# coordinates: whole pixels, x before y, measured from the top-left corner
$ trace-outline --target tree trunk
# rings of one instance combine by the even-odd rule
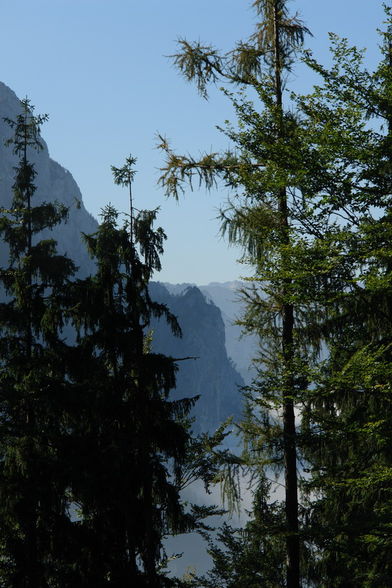
[[[294,313],[293,305],[287,301],[291,283],[291,278],[284,278],[282,292],[282,340],[283,370],[283,388],[282,392],[283,416],[283,444],[285,479],[285,506],[287,537],[286,535],[287,569],[286,575],[287,588],[300,588],[300,553],[298,515],[297,451],[294,404],[293,349]],[[278,111],[278,124],[277,135],[280,140],[284,132],[283,125],[283,108],[281,72],[282,66],[280,36],[279,34],[280,20],[277,3],[275,0],[274,11],[274,46],[275,94]],[[279,195],[279,208],[281,228],[282,246],[289,245],[290,240],[287,195],[286,188],[281,188]],[[285,253],[282,258],[282,270],[286,269]]]

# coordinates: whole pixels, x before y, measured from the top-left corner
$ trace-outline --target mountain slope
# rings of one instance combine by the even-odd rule
[[[228,358],[225,345],[225,327],[220,310],[216,305],[208,301],[197,287],[190,287],[179,295],[172,294],[161,283],[152,283],[151,294],[155,300],[165,303],[178,318],[183,334],[181,339],[172,336],[166,324],[162,320],[154,325],[153,346],[156,351],[163,352],[176,358],[189,357],[195,358],[179,362],[179,370],[175,394],[176,398],[200,396],[193,413],[196,417],[195,431],[213,431],[230,416],[239,419],[241,414],[241,395],[239,387],[244,385],[243,379]]]
[[[32,150],[28,154],[29,160],[34,163],[37,174],[36,183],[37,189],[33,199],[37,203],[44,201],[57,201],[66,205],[69,209],[69,216],[68,221],[56,227],[51,231],[44,231],[43,238],[55,238],[58,243],[58,249],[61,254],[65,253],[74,260],[80,268],[80,275],[87,275],[94,272],[94,264],[87,252],[81,237],[81,232],[92,233],[97,229],[97,222],[85,208],[80,190],[70,172],[50,158],[46,142],[41,138],[43,149],[38,153]],[[14,168],[18,162],[10,147],[4,146],[4,141],[13,135],[13,131],[5,121],[4,116],[14,120],[21,111],[20,102],[15,93],[4,83],[0,82],[0,206],[7,208],[11,203]],[[1,265],[7,264],[8,254],[6,249],[3,245],[0,252],[0,261]]]
[[[177,315],[184,335],[181,340],[175,339],[163,321],[154,325],[154,348],[165,354],[179,358],[190,356],[198,358],[179,362],[178,385],[173,394],[175,398],[201,396],[194,410],[197,421],[194,428],[199,431],[213,430],[228,416],[239,418],[241,410],[241,396],[237,388],[244,383],[227,356],[225,345],[225,326],[220,311],[216,305],[208,302],[196,287],[187,290],[179,296],[172,295],[160,284],[151,284],[152,296],[168,305],[172,312]],[[57,201],[70,208],[68,221],[44,232],[41,237],[56,239],[60,253],[66,254],[74,260],[79,269],[79,277],[95,273],[95,264],[88,254],[81,235],[95,233],[98,223],[85,209],[80,191],[70,172],[50,158],[47,144],[42,140],[43,150],[37,153],[31,149],[28,155],[37,172],[34,202]],[[4,116],[14,120],[21,111],[21,103],[13,91],[0,81],[0,207],[8,208],[11,201],[14,170],[17,160],[10,147],[4,146],[4,140],[12,136],[12,131],[4,120]],[[4,243],[0,250],[0,266],[8,265],[8,253]]]
[[[244,286],[244,282],[238,281],[221,283],[215,282],[206,285],[198,286],[199,290],[204,294],[207,300],[212,302],[220,309],[225,327],[225,342],[227,354],[234,364],[235,369],[240,373],[246,385],[250,383],[255,374],[252,364],[257,348],[257,337],[253,335],[244,335],[242,331],[242,327],[235,322],[242,317],[243,309],[243,304],[239,291]],[[175,295],[180,295],[188,288],[195,285],[186,283],[178,284],[163,283],[169,292]]]

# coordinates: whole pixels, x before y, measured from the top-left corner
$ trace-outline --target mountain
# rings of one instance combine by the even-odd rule
[[[236,322],[243,315],[244,304],[241,298],[240,290],[245,286],[245,283],[240,281],[232,281],[223,283],[213,282],[206,285],[198,286],[199,290],[203,293],[207,300],[213,303],[220,309],[225,327],[225,344],[228,356],[232,361],[236,370],[238,371],[246,384],[250,384],[255,375],[255,371],[252,364],[257,348],[257,337],[253,335],[243,334],[242,329]],[[189,287],[195,285],[186,283],[178,284],[174,284],[165,283],[164,285],[172,294],[179,295],[185,292]]]
[[[180,359],[176,390],[172,393],[175,398],[200,396],[194,410],[196,431],[214,430],[228,416],[239,417],[241,412],[241,395],[237,388],[245,383],[228,357],[225,345],[226,333],[231,332],[227,318],[225,324],[218,306],[213,303],[215,297],[210,293],[208,302],[198,287],[187,288],[179,295],[170,292],[161,283],[151,284],[152,297],[167,304],[173,313],[178,317],[183,333],[183,339],[175,339],[163,320],[154,324],[153,349]],[[57,242],[59,251],[73,259],[79,268],[79,277],[95,273],[95,264],[86,251],[81,235],[96,232],[98,223],[85,208],[80,190],[70,172],[51,159],[45,141],[41,138],[43,149],[39,152],[30,151],[29,158],[37,170],[35,202],[56,201],[69,207],[69,221],[41,234],[43,238],[54,238]],[[0,81],[0,207],[8,208],[11,201],[14,170],[17,160],[10,147],[4,146],[4,141],[12,135],[12,131],[4,120],[4,116],[14,120],[21,111],[20,101],[12,90]],[[7,265],[8,254],[4,245],[0,250],[0,265]],[[234,346],[230,343],[231,355],[236,357]],[[195,358],[182,361],[183,356]]]
[[[39,153],[31,150],[29,158],[34,165],[37,172],[36,183],[37,189],[34,195],[34,201],[38,203],[45,201],[57,201],[69,207],[69,219],[52,230],[43,232],[42,238],[56,238],[58,245],[58,251],[62,254],[66,254],[76,262],[79,267],[79,276],[89,275],[94,272],[94,263],[89,256],[82,241],[81,232],[92,233],[97,229],[97,222],[84,206],[81,193],[71,173],[49,157],[47,144],[41,139],[43,149]],[[4,145],[4,141],[13,135],[13,131],[5,121],[4,117],[14,120],[21,111],[20,101],[14,92],[0,81],[0,206],[8,208],[11,201],[14,170],[13,169],[17,164],[17,160],[10,147]],[[0,265],[7,264],[8,254],[6,248],[2,246],[0,252]]]
[[[179,362],[180,367],[177,379],[177,387],[174,398],[200,396],[193,413],[196,418],[194,427],[196,431],[213,431],[225,420],[232,415],[237,421],[241,414],[241,395],[239,387],[244,385],[244,381],[228,357],[225,345],[225,327],[220,309],[211,301],[207,301],[200,289],[194,286],[189,287],[179,294],[170,293],[167,287],[159,283],[151,283],[151,294],[154,299],[167,305],[177,317],[183,333],[182,339],[173,336],[165,322],[161,321],[154,325],[153,346],[156,351],[164,353],[176,358],[190,358]]]
[[[199,288],[194,285],[173,285],[156,282],[151,284],[151,296],[156,300],[166,304],[178,318],[183,334],[181,339],[174,338],[164,320],[153,323],[153,349],[178,359],[177,389],[172,392],[173,398],[200,396],[193,410],[195,432],[213,431],[228,417],[240,418],[242,407],[242,399],[239,388],[249,376],[247,371],[248,359],[252,356],[247,339],[237,340],[241,329],[233,324],[234,318],[239,314],[235,291],[238,283],[212,284]],[[95,265],[87,252],[81,236],[82,233],[90,234],[96,231],[98,223],[85,208],[80,190],[70,172],[50,158],[47,144],[42,140],[42,152],[28,154],[37,172],[34,202],[57,201],[69,207],[68,221],[43,234],[42,238],[54,238],[57,242],[59,251],[73,259],[79,268],[79,278],[95,273]],[[20,101],[12,90],[0,81],[0,207],[8,208],[11,201],[14,170],[17,160],[10,147],[4,146],[4,141],[12,135],[12,131],[4,121],[3,116],[14,120],[21,111]],[[170,552],[187,551],[188,557],[181,563],[174,563],[182,574],[186,562],[205,568],[209,565],[204,546],[199,537],[194,533],[169,539],[167,546]],[[201,484],[195,483],[186,490],[185,499],[199,503],[219,503],[219,492],[216,488],[212,496],[207,496]],[[8,254],[4,244],[0,249],[0,267],[8,264]],[[234,445],[237,440],[230,439],[226,442]]]

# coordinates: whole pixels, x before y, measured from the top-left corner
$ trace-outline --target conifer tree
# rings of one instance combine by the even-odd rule
[[[220,154],[207,154],[200,159],[177,155],[163,138],[160,147],[165,151],[167,160],[160,180],[169,195],[178,196],[184,182],[197,178],[210,189],[220,177],[233,191],[235,196],[222,211],[222,227],[231,242],[238,244],[244,249],[246,259],[255,269],[254,288],[245,292],[249,304],[245,324],[247,329],[259,334],[264,346],[263,367],[250,400],[253,410],[247,428],[254,431],[252,456],[261,448],[257,459],[266,462],[266,452],[270,454],[267,461],[283,467],[285,482],[285,525],[287,568],[287,587],[300,586],[300,553],[297,462],[298,454],[294,407],[300,400],[300,393],[306,381],[303,359],[304,348],[298,336],[305,301],[300,296],[305,290],[304,283],[297,277],[301,265],[302,235],[310,228],[314,232],[307,213],[308,199],[313,196],[315,189],[311,184],[317,162],[312,160],[311,148],[304,143],[299,120],[284,109],[283,98],[284,82],[307,30],[297,16],[289,17],[286,0],[256,0],[253,5],[261,21],[249,41],[239,43],[233,51],[222,55],[212,47],[181,41],[181,52],[173,58],[186,79],[196,81],[200,93],[207,97],[207,85],[221,80],[254,89],[260,101],[260,111],[247,99],[228,92],[239,120],[239,129],[230,126],[223,131],[232,140],[235,150]],[[255,427],[258,419],[261,426]]]
[[[236,150],[219,155],[210,153],[199,159],[175,154],[165,140],[160,143],[168,158],[161,180],[169,194],[177,196],[183,182],[191,182],[195,178],[211,188],[218,177],[234,190],[234,196],[222,213],[223,226],[232,241],[246,245],[249,262],[255,266],[255,291],[245,293],[251,303],[243,324],[249,329],[260,333],[265,345],[259,377],[249,395],[250,419],[244,424],[244,432],[251,440],[252,459],[262,461],[269,452],[269,466],[278,465],[293,436],[283,413],[283,435],[278,417],[283,407],[275,399],[287,400],[287,408],[300,405],[303,429],[299,436],[294,429],[297,446],[301,445],[309,475],[306,517],[311,526],[302,530],[308,549],[308,584],[331,586],[387,586],[391,583],[389,530],[390,522],[390,295],[391,99],[391,28],[388,8],[382,62],[373,75],[361,68],[361,52],[333,36],[335,64],[329,71],[309,56],[305,61],[323,77],[323,84],[310,96],[297,99],[297,116],[284,111],[279,90],[283,62],[276,53],[278,29],[300,33],[295,21],[284,21],[285,2],[254,2],[275,25],[274,8],[281,19],[278,26],[261,25],[250,43],[241,43],[234,51],[222,56],[213,48],[181,41],[183,51],[174,58],[187,79],[194,80],[205,97],[208,83],[220,80],[254,86],[265,108],[261,114],[249,100],[232,97],[240,124],[238,129],[229,126],[225,132],[233,141]],[[286,545],[289,558],[287,585],[299,585],[294,524]],[[258,40],[274,39],[265,56],[276,74],[263,77]],[[317,370],[312,360],[322,346],[329,357]],[[222,561],[218,546],[216,562]]]
[[[298,99],[299,106],[307,116],[309,133],[317,150],[324,157],[324,186],[323,203],[329,210],[331,219],[325,237],[335,249],[334,281],[329,280],[329,298],[322,331],[330,355],[323,365],[306,411],[307,425],[304,429],[304,440],[308,443],[306,454],[309,465],[309,512],[313,535],[312,540],[315,552],[314,572],[320,586],[388,586],[391,582],[390,554],[391,494],[390,424],[391,405],[390,336],[391,328],[390,199],[392,191],[391,142],[392,75],[390,10],[386,10],[387,30],[383,32],[382,59],[374,73],[363,68],[363,52],[332,35],[333,66],[329,69],[323,67],[308,54],[307,63],[322,76],[322,82],[311,95]]]
[[[175,59],[188,78],[198,80],[200,90],[206,93],[206,82],[224,78],[233,81],[253,84],[267,109],[261,115],[249,100],[233,99],[240,123],[238,130],[230,126],[226,131],[237,149],[222,155],[210,154],[199,160],[176,155],[165,141],[161,143],[168,156],[162,179],[169,193],[177,194],[182,182],[197,178],[211,187],[219,176],[236,192],[221,216],[230,239],[248,245],[248,259],[256,267],[255,278],[263,281],[264,296],[245,292],[251,303],[244,321],[245,327],[260,333],[265,346],[259,378],[248,396],[251,417],[242,428],[246,437],[260,441],[251,443],[252,459],[263,460],[269,447],[269,466],[278,465],[282,447],[279,441],[280,423],[269,410],[275,406],[278,416],[282,382],[291,378],[292,399],[301,409],[303,431],[295,438],[304,452],[307,477],[306,529],[302,530],[308,549],[302,575],[313,586],[386,586],[390,584],[390,471],[390,268],[391,120],[391,24],[384,35],[383,60],[373,75],[361,67],[361,52],[333,36],[335,62],[331,69],[324,68],[309,55],[305,61],[324,79],[311,96],[296,98],[297,116],[280,111],[276,80],[268,94],[268,79],[260,79],[254,46],[243,45],[223,58],[212,48],[182,43],[185,51]],[[293,324],[290,362],[279,347],[279,332],[284,332],[284,308],[292,312]],[[283,216],[284,190],[287,197],[288,241],[279,229]],[[316,369],[311,358],[322,347],[329,358]],[[254,4],[271,11],[275,2]],[[217,546],[215,563],[223,562]],[[267,197],[278,194],[278,206]],[[261,25],[263,36],[270,30]],[[223,539],[230,545],[228,534]]]
[[[0,538],[0,581],[2,586],[46,587],[50,585],[67,586],[65,571],[65,554],[70,543],[71,526],[68,512],[67,481],[62,458],[62,440],[66,434],[63,428],[63,405],[64,371],[62,360],[65,347],[61,337],[61,330],[64,324],[63,303],[63,287],[74,271],[74,264],[67,258],[57,255],[55,241],[51,239],[40,240],[38,235],[44,228],[51,228],[66,218],[67,210],[62,206],[49,202],[34,203],[36,170],[31,158],[34,152],[41,150],[40,127],[47,117],[34,115],[33,108],[27,99],[21,102],[21,111],[15,120],[6,119],[14,134],[9,140],[17,159],[11,207],[1,209],[0,234],[9,251],[9,266],[0,270],[0,278],[4,297],[0,305],[0,431]]]
[[[211,569],[204,575],[198,578],[194,585],[200,588],[250,588],[284,586],[286,573],[284,559],[281,554],[284,549],[284,534],[282,527],[282,504],[267,502],[270,484],[261,470],[258,482],[258,487],[253,494],[253,508],[254,516],[241,528],[235,529],[225,521],[214,538],[204,533],[208,546],[208,552],[212,559],[213,564]],[[276,532],[272,531],[275,526]]]
[[[122,168],[113,168],[115,182],[130,189],[130,215],[121,227],[118,223],[118,213],[109,205],[103,210],[101,223],[96,234],[84,236],[90,252],[97,264],[97,274],[87,279],[75,282],[73,295],[75,303],[72,319],[79,333],[69,368],[74,397],[79,398],[76,410],[69,422],[75,444],[76,476],[72,483],[72,495],[79,512],[78,528],[81,550],[78,562],[80,586],[164,586],[173,584],[159,568],[165,560],[162,543],[164,534],[188,530],[192,517],[184,513],[180,500],[176,474],[187,450],[189,435],[183,421],[193,400],[172,401],[168,399],[169,391],[175,386],[176,360],[151,351],[148,336],[151,317],[165,317],[175,334],[181,334],[175,318],[164,305],[154,302],[149,295],[149,281],[154,271],[159,271],[165,235],[161,228],[153,229],[157,211],[136,210],[131,191],[135,160],[130,157]]]

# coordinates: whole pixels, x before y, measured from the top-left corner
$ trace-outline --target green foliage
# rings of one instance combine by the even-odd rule
[[[152,301],[149,292],[149,281],[154,271],[159,270],[165,234],[162,229],[153,227],[157,211],[138,211],[134,208],[131,194],[131,214],[120,226],[117,211],[108,205],[102,212],[102,221],[96,234],[84,236],[90,252],[97,264],[97,275],[73,283],[71,289],[72,308],[69,316],[78,331],[77,344],[67,359],[69,382],[76,405],[70,407],[68,427],[72,434],[74,449],[72,456],[75,475],[71,483],[73,501],[78,507],[77,529],[81,556],[77,559],[78,573],[86,586],[94,585],[121,586],[129,583],[139,586],[162,586],[177,585],[175,580],[169,580],[164,571],[167,560],[162,541],[166,535],[186,532],[203,523],[202,519],[215,513],[216,509],[193,508],[186,513],[179,492],[186,484],[202,477],[207,485],[213,477],[212,463],[205,463],[203,447],[209,440],[212,451],[224,433],[217,433],[217,439],[196,440],[190,437],[187,415],[195,400],[169,400],[169,393],[175,385],[177,367],[176,360],[151,351],[151,319],[165,317],[176,336],[182,334],[177,321],[165,305]],[[134,158],[129,158],[122,169],[113,168],[116,182],[130,188],[133,176]],[[83,447],[83,452],[77,453],[77,447]]]
[[[257,378],[246,392],[246,418],[241,426],[247,448],[244,456],[250,465],[285,473],[287,534],[286,545],[289,563],[299,559],[292,537],[301,537],[303,579],[320,586],[388,586],[391,580],[388,564],[390,499],[389,420],[391,281],[390,231],[392,88],[390,9],[386,8],[388,30],[382,33],[383,59],[373,74],[363,68],[363,52],[331,34],[333,65],[328,71],[306,51],[304,61],[323,78],[309,96],[291,96],[297,112],[285,111],[282,96],[285,71],[289,71],[306,30],[296,16],[289,18],[284,0],[271,0],[253,3],[262,20],[251,39],[227,54],[182,41],[183,52],[174,58],[181,72],[206,96],[207,84],[220,81],[253,87],[258,103],[250,102],[246,89],[233,94],[225,90],[234,107],[238,123],[221,129],[235,146],[223,154],[207,153],[200,158],[177,155],[164,138],[159,145],[167,157],[160,180],[168,195],[179,196],[185,185],[197,181],[211,190],[220,180],[233,192],[228,204],[221,209],[222,232],[243,250],[243,261],[254,267],[254,275],[242,292],[248,308],[241,322],[245,330],[260,335]],[[231,585],[233,553],[247,542],[226,530],[221,539],[227,548],[215,547],[215,575],[208,585]],[[305,469],[302,506],[296,515],[296,464],[301,460]],[[287,586],[299,586],[299,579],[288,570]],[[320,351],[329,358],[320,363]],[[297,412],[297,428],[294,421],[294,407]]]
[[[36,170],[29,160],[31,150],[42,150],[39,134],[40,126],[47,116],[34,116],[29,100],[21,102],[21,113],[13,120],[6,119],[15,134],[7,141],[18,158],[10,210],[1,210],[0,231],[3,240],[9,251],[9,265],[1,270],[0,277],[4,296],[0,306],[0,457],[0,582],[2,586],[65,586],[72,583],[68,557],[72,558],[72,527],[69,515],[68,474],[61,457],[67,433],[64,425],[65,377],[62,359],[67,350],[60,334],[65,322],[64,309],[64,289],[75,268],[71,260],[57,254],[55,241],[38,239],[37,234],[44,228],[52,228],[66,217],[67,209],[52,203],[34,204]]]
[[[303,368],[308,348],[301,334],[301,325],[310,303],[306,282],[310,277],[310,271],[298,275],[298,269],[309,255],[309,231],[311,241],[317,238],[313,232],[311,202],[316,188],[307,189],[306,182],[315,177],[319,166],[305,135],[300,119],[284,109],[282,99],[285,72],[289,71],[307,30],[298,18],[289,16],[286,1],[268,0],[253,3],[261,21],[251,38],[224,55],[197,45],[182,44],[185,49],[174,61],[188,80],[193,78],[202,94],[206,95],[206,84],[220,80],[252,87],[258,98],[257,107],[247,98],[245,92],[234,94],[225,91],[233,105],[238,121],[236,128],[228,123],[223,131],[235,147],[223,154],[206,154],[200,159],[177,155],[163,138],[159,147],[166,153],[166,163],[160,179],[168,195],[178,196],[185,183],[192,184],[195,177],[210,190],[219,179],[232,190],[233,196],[221,212],[222,232],[245,252],[243,259],[255,269],[251,287],[244,290],[248,311],[242,322],[247,330],[257,334],[263,345],[263,368],[248,395],[248,422],[243,425],[251,448],[246,457],[253,455],[248,464],[267,467],[267,463],[280,467],[285,476],[285,533],[287,566],[282,552],[282,565],[286,570],[288,586],[299,586],[299,528],[297,477],[298,449],[297,445],[294,407],[300,403],[307,381]]]
[[[130,189],[130,215],[120,227],[116,210],[109,206],[102,212],[102,222],[95,234],[84,237],[97,267],[96,275],[73,281],[74,263],[57,253],[54,239],[39,240],[39,231],[52,228],[67,217],[67,208],[52,202],[34,206],[36,170],[29,160],[31,148],[40,151],[39,126],[47,117],[35,117],[28,101],[22,102],[22,114],[9,123],[15,134],[10,142],[20,162],[15,169],[14,197],[10,208],[1,210],[0,233],[9,250],[9,266],[0,270],[4,298],[0,305],[0,586],[56,588],[71,586],[180,586],[182,582],[169,578],[165,569],[164,536],[206,526],[203,519],[217,512],[214,508],[193,507],[186,513],[179,494],[185,474],[203,478],[208,486],[217,468],[218,456],[207,462],[202,448],[208,443],[211,455],[224,435],[223,431],[201,440],[191,439],[187,414],[195,400],[169,400],[169,393],[175,385],[177,366],[175,359],[151,352],[151,318],[165,317],[175,335],[182,334],[179,325],[166,306],[150,299],[149,283],[154,271],[160,271],[165,232],[152,227],[158,212],[134,209],[131,188],[135,160],[130,156],[122,169],[113,168],[115,182]],[[65,343],[65,330],[73,333],[74,345]]]
[[[305,487],[308,493],[309,530],[316,556],[313,561],[314,578],[322,578],[320,586],[387,586],[391,584],[392,572],[388,564],[391,545],[389,539],[391,521],[390,480],[391,467],[390,456],[390,354],[391,291],[390,286],[390,203],[391,185],[390,162],[391,104],[390,27],[384,36],[383,59],[374,73],[363,68],[361,52],[348,46],[347,41],[332,37],[333,67],[329,70],[319,66],[310,55],[305,60],[323,77],[323,84],[317,87],[312,95],[299,98],[298,103],[307,117],[309,131],[326,164],[325,185],[322,203],[336,220],[332,235],[339,252],[335,273],[340,274],[340,281],[331,284],[335,291],[323,329],[330,356],[321,366],[304,412],[303,439],[310,474]]]
[[[279,504],[270,502],[269,496],[271,484],[264,478],[262,471],[258,481],[257,488],[253,488],[253,508],[248,521],[242,529],[234,529],[225,522],[215,536],[204,534],[208,547],[208,552],[213,561],[213,568],[204,576],[200,577],[194,585],[209,588],[247,588],[284,586],[285,582],[285,568],[284,564],[285,542],[285,533],[284,512]]]

